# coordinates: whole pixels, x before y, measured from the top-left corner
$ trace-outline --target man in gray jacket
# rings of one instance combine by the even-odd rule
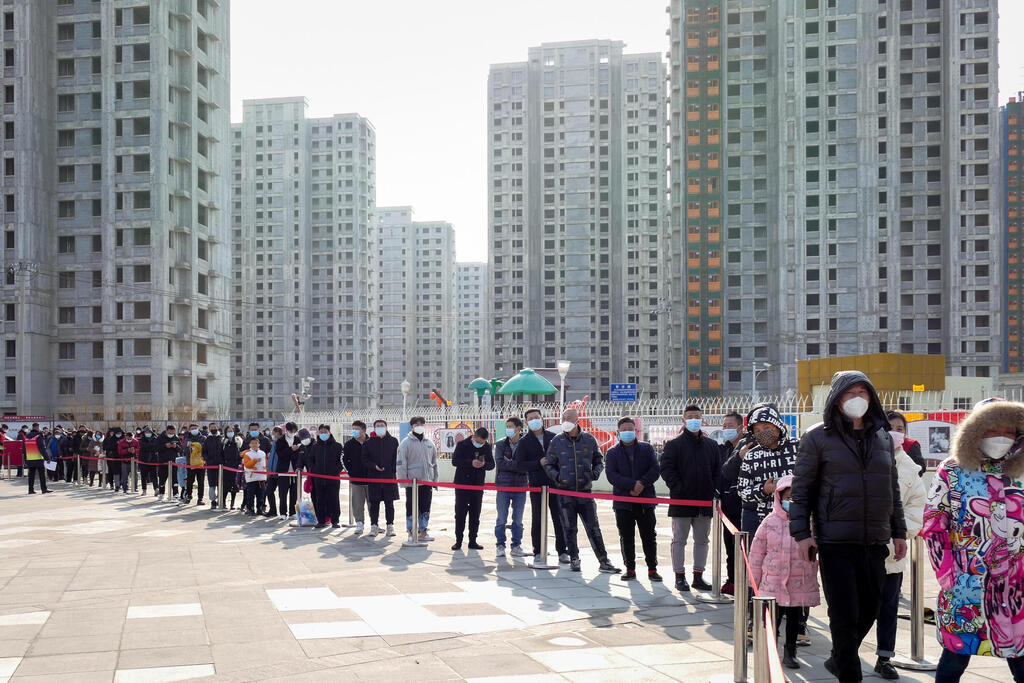
[[[544,470],[557,488],[571,491],[590,492],[594,481],[599,477],[604,468],[603,458],[595,438],[580,428],[578,411],[569,408],[562,413],[562,432],[552,440],[542,461]],[[577,518],[582,519],[585,531],[600,564],[599,571],[606,573],[618,573],[622,571],[609,562],[599,523],[594,499],[563,495],[558,497],[560,513],[572,571],[581,571],[577,535]]]
[[[414,479],[433,482],[438,481],[437,450],[431,439],[425,438],[425,418],[418,416],[410,420],[411,433],[400,443],[397,453],[397,480]],[[433,488],[429,485],[418,484],[418,511],[419,541],[433,541],[434,539],[426,534],[429,519]],[[413,520],[411,483],[404,485],[406,489],[406,502],[407,530],[409,534],[409,540],[413,541]]]

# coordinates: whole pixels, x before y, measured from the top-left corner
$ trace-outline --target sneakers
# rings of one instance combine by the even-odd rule
[[[662,577],[655,569],[650,569],[648,572],[648,577],[650,581],[655,582],[664,582]]]
[[[340,528],[340,524],[337,522],[332,522],[331,527],[335,529]]]
[[[806,647],[812,644],[811,640],[807,634],[797,634],[797,640],[796,645],[799,647]]]
[[[616,567],[610,563],[606,558],[600,562],[599,567],[599,571],[602,573],[618,574],[622,571],[620,568]]]
[[[526,557],[527,553],[518,545],[512,545],[510,553],[512,557]]]
[[[540,565],[544,564],[545,558],[541,555],[534,555],[533,558],[533,564],[536,565]]]
[[[721,594],[730,596],[734,595],[734,583],[726,581],[722,586],[720,590]]]
[[[363,533],[364,525],[362,522],[358,522],[355,526],[354,532],[356,535],[360,535]]]
[[[503,546],[497,546],[496,551],[496,558],[500,559],[501,558],[505,558],[506,554],[505,547]]]
[[[435,540],[432,536],[429,536],[426,532],[422,532],[421,531],[419,540],[425,542],[431,542]]]
[[[898,680],[900,677],[895,668],[888,658],[879,657],[874,667],[874,671],[883,679],[888,680]]]
[[[388,537],[392,537],[396,535],[393,524],[388,524],[386,528],[386,536]]]
[[[703,580],[703,572],[694,571],[691,586],[693,589],[703,591],[708,591],[712,590],[712,586]]]
[[[568,553],[563,552],[559,554],[559,564],[571,564],[571,559]]]
[[[676,573],[675,586],[680,592],[690,592],[690,587],[685,578],[685,573]]]
[[[370,528],[369,534],[372,536],[378,535],[379,534],[383,532],[377,524],[372,524]]]
[[[327,525],[322,522],[318,522],[314,527],[314,529],[322,529],[326,527]],[[256,513],[251,513],[254,514]]]
[[[570,558],[570,563],[569,561],[571,571],[576,572],[581,572],[581,564],[579,558]]]
[[[634,569],[627,569],[620,577],[622,581],[626,582],[636,580],[637,576]]]

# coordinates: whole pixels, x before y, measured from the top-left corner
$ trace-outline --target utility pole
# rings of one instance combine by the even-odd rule
[[[17,384],[17,392],[18,410],[20,414],[26,414],[30,407],[26,402],[25,398],[28,393],[27,366],[28,349],[26,342],[26,329],[28,322],[26,297],[28,285],[32,278],[38,271],[38,263],[26,261],[17,261],[9,265],[7,271],[13,277],[18,288],[17,339],[17,363],[18,371]]]

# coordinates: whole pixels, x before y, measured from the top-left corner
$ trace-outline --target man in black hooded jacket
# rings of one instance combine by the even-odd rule
[[[825,663],[826,669],[844,683],[862,681],[859,647],[877,617],[884,580],[888,541],[893,540],[897,562],[906,554],[906,526],[903,514],[889,424],[878,396],[866,375],[857,371],[836,372],[825,407],[823,423],[811,427],[800,441],[791,493],[790,530],[804,559],[811,559],[813,548],[817,548],[824,594],[827,601],[833,654]]]
[[[311,474],[324,475],[335,477],[339,476],[343,468],[343,448],[334,438],[328,425],[322,424],[318,429],[316,440],[307,448],[306,465]],[[316,528],[324,528],[329,517],[332,528],[339,528],[340,508],[339,494],[340,490],[340,480],[313,477],[314,505],[317,518]]]

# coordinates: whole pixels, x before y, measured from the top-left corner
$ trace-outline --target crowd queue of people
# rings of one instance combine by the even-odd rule
[[[621,573],[609,560],[593,498],[560,495],[559,491],[589,492],[603,472],[618,498],[613,506],[627,581],[637,579],[635,537],[638,531],[649,580],[658,582],[656,484],[660,478],[668,488],[672,567],[678,591],[712,590],[705,576],[715,498],[731,524],[749,535],[750,573],[761,594],[775,596],[784,622],[783,664],[798,669],[797,646],[811,644],[805,630],[809,608],[820,604],[819,576],[827,604],[832,648],[824,667],[843,683],[862,680],[859,647],[874,627],[877,641],[875,672],[886,680],[900,678],[893,664],[897,618],[909,538],[922,534],[941,587],[935,617],[943,650],[936,677],[938,683],[958,682],[973,654],[1005,657],[1015,681],[1024,682],[1024,404],[993,399],[979,405],[958,428],[951,456],[939,466],[927,496],[922,478],[926,470],[919,444],[908,437],[905,417],[884,409],[868,377],[857,371],[836,373],[821,421],[797,439],[773,404],[757,404],[745,417],[733,412],[723,417],[721,445],[702,433],[703,415],[698,405],[685,408],[682,434],[666,443],[660,455],[638,436],[636,420],[625,416],[618,421],[618,442],[603,456],[594,437],[581,428],[576,410],[563,412],[559,434],[545,428],[545,416],[536,408],[508,418],[496,442],[484,427],[458,443],[452,456],[456,484],[479,486],[494,469],[496,486],[509,489],[550,486],[548,501],[559,562],[579,572],[578,526],[581,522],[603,573]],[[179,501],[203,506],[204,482],[211,490],[209,506],[235,508],[236,493],[242,489],[245,514],[287,517],[296,512],[297,469],[333,477],[347,472],[356,533],[362,535],[367,512],[371,535],[393,535],[400,480],[438,481],[438,453],[421,417],[413,417],[409,435],[399,442],[384,420],[352,422],[350,439],[340,445],[325,424],[313,433],[290,422],[267,435],[258,425],[177,429],[94,432],[83,426],[70,433],[22,430],[17,438],[36,441],[44,458],[80,454],[89,479],[128,493],[129,458],[138,456],[143,493]],[[498,490],[494,540],[497,558],[533,556],[540,564],[544,497],[538,492]],[[479,550],[483,490],[456,489],[454,550]],[[339,481],[313,477],[311,494],[318,526],[340,526]],[[406,532],[428,543],[433,486],[419,483],[417,511],[406,483]],[[727,576],[721,592],[751,591],[747,578],[734,576],[733,535],[726,532]],[[175,478],[167,475],[167,462],[196,466],[223,465],[243,471],[218,486],[217,469],[177,469]],[[66,458],[51,476],[72,480],[76,460]],[[531,506],[530,553],[523,548],[526,499]],[[31,473],[43,464],[29,460],[29,493],[34,493]],[[692,535],[690,581],[684,568]]]

